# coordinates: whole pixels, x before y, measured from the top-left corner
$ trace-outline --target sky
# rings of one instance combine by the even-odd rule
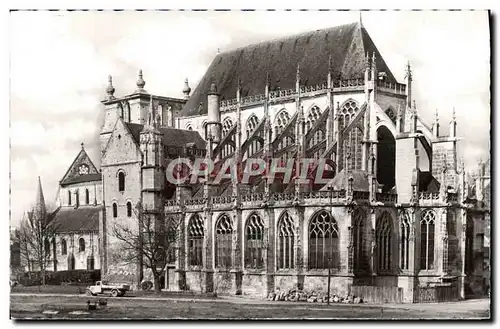
[[[99,166],[99,133],[103,111],[100,101],[104,99],[108,75],[112,74],[116,97],[132,93],[136,89],[137,71],[142,68],[148,93],[181,98],[184,79],[188,78],[193,90],[217,53],[252,43],[294,34],[359,21],[359,12],[300,12],[157,12],[153,11],[91,12],[11,12],[10,17],[10,119],[11,219],[15,226],[36,199],[37,176],[41,176],[46,202],[54,205],[58,183],[80,150],[82,141],[95,164]],[[411,62],[413,73],[413,95],[420,115],[431,125],[436,108],[439,112],[442,133],[446,135],[454,106],[456,110],[459,137],[463,138],[459,145],[467,169],[474,169],[478,161],[489,157],[490,123],[490,59],[488,15],[486,11],[436,11],[404,12],[362,12],[363,24],[398,81],[404,82],[404,70],[407,60]]]

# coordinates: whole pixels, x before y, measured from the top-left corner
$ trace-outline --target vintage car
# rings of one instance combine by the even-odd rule
[[[113,297],[123,296],[129,289],[130,291],[130,286],[126,284],[110,283],[103,281],[97,281],[95,285],[87,287],[86,292],[86,296],[95,296],[101,294],[109,294]]]

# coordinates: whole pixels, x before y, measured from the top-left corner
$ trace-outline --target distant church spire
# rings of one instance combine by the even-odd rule
[[[46,223],[46,207],[43,192],[40,175],[39,177],[38,175],[38,184],[37,189],[36,198],[33,215],[35,220],[43,220],[45,225]]]

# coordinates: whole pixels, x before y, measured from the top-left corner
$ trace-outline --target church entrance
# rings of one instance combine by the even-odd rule
[[[378,142],[377,147],[377,175],[378,183],[382,185],[382,191],[387,192],[391,190],[395,185],[395,141],[394,137],[387,127],[382,126],[377,129],[377,138]]]

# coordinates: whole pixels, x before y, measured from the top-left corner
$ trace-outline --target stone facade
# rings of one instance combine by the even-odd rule
[[[252,89],[240,81],[228,87],[228,81],[212,81],[210,88],[200,89],[212,75],[203,79],[193,95],[203,100],[197,111],[189,101],[190,88],[184,87],[185,99],[176,99],[148,94],[144,89],[145,82],[141,71],[134,93],[116,99],[111,78],[103,105],[105,114],[100,134],[101,146],[102,208],[99,219],[101,262],[104,277],[111,280],[129,281],[136,289],[141,280],[151,279],[151,272],[142,264],[125,264],[116,259],[121,249],[112,233],[115,222],[137,225],[137,214],[128,212],[128,202],[134,207],[138,203],[159,211],[152,214],[159,220],[178,220],[180,224],[175,259],[167,267],[162,285],[166,290],[185,290],[263,296],[274,290],[298,289],[325,291],[330,272],[332,293],[345,293],[355,286],[401,287],[405,303],[418,301],[419,287],[450,285],[463,299],[468,291],[482,289],[474,278],[482,276],[482,269],[466,263],[483,250],[479,242],[483,229],[484,211],[468,199],[468,188],[463,167],[458,166],[456,124],[453,118],[450,136],[440,136],[436,121],[432,128],[422,121],[411,98],[412,73],[408,63],[405,84],[397,83],[385,65],[376,48],[356,52],[343,63],[309,63],[324,66],[324,77],[308,77],[308,65],[296,66],[295,87],[284,88],[266,78],[265,87],[257,94],[243,95],[243,90]],[[216,186],[211,180],[202,184],[186,185],[165,183],[166,168],[172,160],[183,156],[213,159],[217,162],[229,158],[243,164],[249,159],[259,157],[328,159],[329,184],[301,186],[293,180],[290,184],[270,183],[267,176],[259,177],[249,184],[226,182]],[[224,92],[234,90],[234,97],[221,99],[217,83],[225,83]],[[359,42],[359,36],[367,33],[363,26],[349,26],[357,36],[351,43]],[[195,260],[193,233],[201,242],[200,259]],[[377,175],[387,167],[394,168],[394,173],[383,179]],[[226,240],[225,254],[220,254],[221,234]],[[199,218],[199,226],[193,228],[194,218]],[[324,82],[311,85],[306,82],[316,80]],[[221,257],[231,265],[221,266]]]

